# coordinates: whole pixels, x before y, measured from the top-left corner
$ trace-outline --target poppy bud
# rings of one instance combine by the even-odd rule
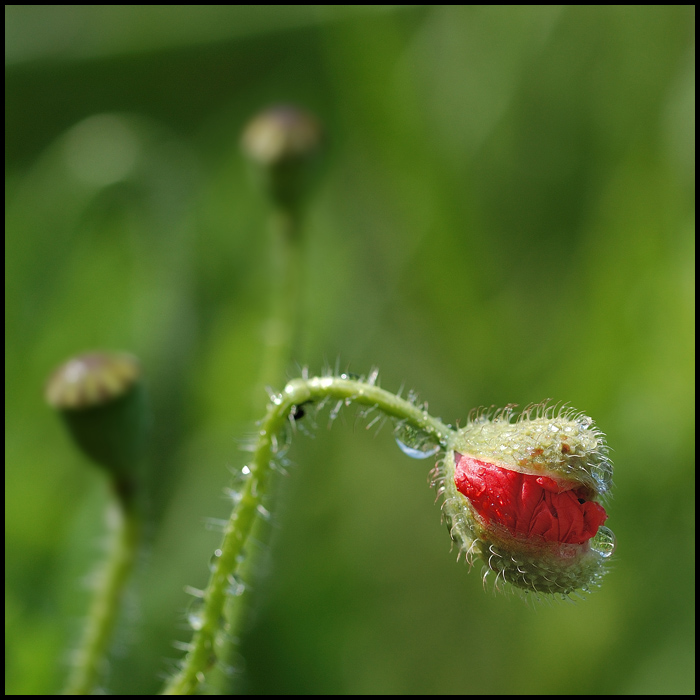
[[[243,132],[241,144],[244,152],[258,170],[268,194],[278,206],[294,209],[298,207],[312,186],[318,163],[322,142],[322,130],[319,121],[312,115],[292,105],[280,105],[265,110],[252,119]]]
[[[58,368],[49,379],[45,393],[47,402],[61,413],[74,440],[85,454],[108,470],[112,476],[120,494],[125,497],[130,496],[135,484],[137,468],[144,451],[147,425],[146,407],[139,362],[133,356],[122,353],[92,352],[73,357]]]
[[[452,538],[471,561],[475,555],[480,556],[496,577],[528,591],[567,594],[579,588],[586,589],[597,583],[604,572],[603,564],[614,548],[614,535],[602,525],[608,517],[599,500],[611,487],[612,467],[603,435],[589,418],[570,409],[558,410],[542,404],[529,407],[512,423],[512,406],[498,412],[490,419],[483,414],[454,434],[443,460],[433,472],[434,482],[444,497],[443,510]]]

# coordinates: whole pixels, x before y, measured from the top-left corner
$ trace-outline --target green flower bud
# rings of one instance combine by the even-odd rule
[[[242,149],[261,174],[265,187],[273,201],[279,206],[294,209],[300,205],[310,189],[317,169],[322,142],[322,130],[319,122],[314,116],[293,106],[281,105],[266,110],[252,119],[243,132]]]
[[[114,478],[120,493],[127,496],[133,489],[140,460],[144,452],[147,426],[147,412],[139,362],[133,356],[122,353],[94,352],[72,358],[59,367],[51,376],[46,386],[45,397],[48,403],[60,412],[73,438],[83,452],[94,461],[106,468]]]
[[[512,406],[497,412],[493,418],[478,416],[453,436],[443,460],[433,470],[433,482],[444,497],[443,512],[452,538],[470,562],[479,555],[496,578],[531,592],[568,594],[577,589],[587,590],[598,582],[604,572],[604,563],[614,550],[614,535],[603,524],[608,517],[599,500],[611,487],[612,467],[603,435],[589,418],[570,409],[556,410],[542,404],[529,407],[512,423]]]

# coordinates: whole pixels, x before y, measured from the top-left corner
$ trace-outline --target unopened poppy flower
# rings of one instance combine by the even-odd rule
[[[433,481],[444,498],[443,510],[452,538],[471,561],[478,554],[497,578],[532,592],[565,594],[595,585],[604,572],[604,563],[614,548],[614,535],[603,525],[608,515],[599,501],[611,487],[612,468],[604,438],[591,419],[570,409],[556,411],[543,404],[527,408],[513,423],[512,406],[500,411],[491,419],[482,415],[455,433],[444,458],[433,471]]]
[[[130,354],[106,351],[85,353],[69,359],[52,374],[46,386],[45,395],[47,402],[61,414],[76,444],[89,458],[103,467],[110,473],[121,496],[129,498],[133,495],[146,445],[149,416],[139,361]]]
[[[293,105],[278,105],[269,108],[255,116],[244,129],[241,143],[243,151],[254,166],[262,180],[265,189],[276,205],[293,209],[299,206],[312,189],[318,174],[318,167],[323,144],[323,130],[321,124],[314,115]]]

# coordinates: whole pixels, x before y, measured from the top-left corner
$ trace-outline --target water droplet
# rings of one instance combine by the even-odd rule
[[[216,549],[212,555],[209,562],[209,567],[210,571],[214,571],[218,564],[219,559],[222,553],[221,549]]]
[[[204,622],[203,605],[203,600],[194,598],[196,599],[191,600],[186,613],[186,618],[189,624],[194,631],[199,631],[203,626]]]
[[[234,638],[223,629],[219,629],[216,634],[214,641],[214,647],[217,654],[224,655],[234,642]]]
[[[426,459],[436,454],[439,450],[439,446],[432,446],[424,450],[422,449],[412,447],[403,442],[397,437],[396,442],[399,448],[408,456],[415,459]]]
[[[247,466],[243,466],[241,470],[241,473],[246,476],[250,474],[251,472],[250,468]]]
[[[238,504],[242,497],[242,492],[233,488],[225,488],[224,491],[225,495],[230,499],[234,506]]]
[[[578,427],[584,431],[590,429],[593,424],[593,419],[587,416],[581,416],[577,421]]]
[[[237,597],[241,595],[245,592],[246,586],[243,582],[238,576],[234,575],[229,575],[228,580],[227,594],[232,596]]]
[[[606,558],[610,557],[614,552],[616,544],[616,540],[612,531],[608,527],[600,526],[597,533],[590,542],[591,549],[598,553],[601,557]]]
[[[596,463],[591,466],[591,474],[596,483],[598,491],[601,493],[606,493],[612,487],[613,467],[612,463],[607,457],[603,457]]]
[[[399,423],[394,430],[394,435],[398,446],[406,455],[414,459],[425,459],[434,456],[439,451],[440,447],[435,442],[433,438],[423,431],[417,429],[405,423]]]

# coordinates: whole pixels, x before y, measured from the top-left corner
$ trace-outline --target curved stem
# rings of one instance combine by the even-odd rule
[[[308,402],[317,402],[326,398],[373,407],[424,432],[438,444],[445,446],[453,430],[426,410],[376,386],[372,383],[341,377],[317,377],[308,379],[296,379],[289,382],[282,393],[274,396],[260,425],[252,460],[247,466],[248,477],[227,525],[216,562],[203,598],[203,606],[189,651],[178,674],[165,687],[163,694],[193,694],[204,679],[204,675],[216,662],[216,636],[219,631],[227,593],[238,564],[238,559],[247,541],[267,490],[271,472],[271,462],[279,448],[278,436],[287,423],[292,408]]]
[[[75,653],[74,665],[63,692],[66,695],[84,695],[93,693],[99,677],[107,648],[116,619],[120,601],[137,552],[140,529],[140,521],[133,503],[130,499],[119,496],[110,505],[107,512],[107,518],[111,533],[107,559],[99,576],[80,647]]]

